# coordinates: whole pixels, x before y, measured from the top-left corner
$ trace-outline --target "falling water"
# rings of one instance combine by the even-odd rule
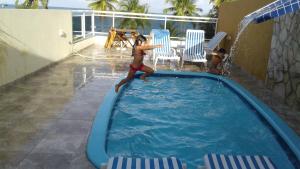
[[[238,32],[235,40],[230,50],[230,53],[228,58],[224,64],[224,69],[227,74],[230,75],[230,70],[234,56],[235,56],[237,47],[240,37],[244,31],[245,31],[249,24],[253,22],[257,17],[262,15],[262,14],[270,12],[277,9],[276,8],[275,2],[272,3],[256,11],[245,16],[241,22],[239,24],[238,28]]]
[[[230,53],[229,58],[233,59],[232,58],[234,57],[236,50],[237,45],[240,38],[240,37],[247,27],[253,20],[253,18],[250,18],[246,17],[240,22],[238,31],[237,36],[230,50]]]
[[[247,27],[254,19],[255,18],[246,17],[240,22],[239,26],[237,36],[230,50],[230,52],[229,56],[224,65],[225,73],[226,71],[229,76],[231,72],[230,72],[233,59],[235,55],[238,42],[240,38],[240,37]]]

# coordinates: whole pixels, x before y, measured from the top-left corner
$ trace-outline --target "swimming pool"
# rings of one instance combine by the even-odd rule
[[[107,97],[108,102],[104,102],[96,117],[89,140],[87,152],[90,159],[95,165],[99,167],[101,163],[106,162],[108,156],[116,156],[155,157],[174,156],[178,157],[187,163],[188,168],[194,168],[198,165],[203,165],[203,156],[207,153],[244,154],[252,155],[256,154],[269,156],[279,168],[294,168],[291,161],[298,161],[296,156],[299,151],[299,139],[273,112],[243,89],[238,85],[227,79],[203,73],[157,73],[155,77],[150,77],[148,84],[142,81],[137,79],[128,85],[118,96],[111,92]],[[284,137],[285,143],[278,136]],[[287,145],[294,151],[285,151],[289,149]],[[272,128],[270,124],[276,127]]]

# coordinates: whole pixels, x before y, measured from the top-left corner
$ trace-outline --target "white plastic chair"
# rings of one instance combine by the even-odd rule
[[[158,29],[152,29],[151,33],[152,39],[152,44],[155,45],[161,44],[162,46],[162,48],[156,48],[153,50],[153,54],[154,68],[156,71],[156,67],[158,60],[176,60],[179,64],[180,59],[181,58],[177,56],[176,53],[175,49],[171,48],[170,38],[170,34],[168,30]]]
[[[183,67],[184,61],[195,62],[201,62],[205,64],[205,68],[206,67],[207,61],[206,57],[206,53],[204,49],[205,36],[205,32],[202,30],[192,30],[188,29],[186,33],[186,37],[185,48],[183,52],[183,58],[181,67],[182,65]]]

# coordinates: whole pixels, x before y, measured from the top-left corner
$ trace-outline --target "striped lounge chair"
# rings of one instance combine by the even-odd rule
[[[170,35],[169,30],[157,29],[152,29],[151,33],[150,34],[152,38],[152,44],[155,45],[161,44],[162,46],[162,48],[156,48],[153,50],[153,54],[154,68],[156,71],[156,67],[158,60],[174,60],[178,62],[179,64],[180,59],[181,58],[177,56],[176,53],[175,49],[171,48]]]
[[[219,32],[214,35],[214,36],[207,44],[204,48],[205,48],[206,53],[212,53],[218,46],[222,40],[226,37],[227,33],[223,32]]]
[[[271,160],[271,159],[265,156],[257,156],[259,155],[253,156],[247,156],[237,155],[233,156],[233,155],[213,154],[208,154],[204,156],[205,165],[206,169],[277,169]]]
[[[186,33],[186,37],[185,48],[183,52],[183,59],[181,67],[183,66],[184,62],[184,61],[197,62],[201,62],[205,64],[206,67],[207,58],[206,60],[206,53],[204,49],[205,36],[205,32],[202,30],[192,30],[188,29]]]
[[[152,159],[146,158],[135,158],[117,157],[114,157],[110,158],[107,165],[107,169],[184,169],[182,162],[178,159],[174,157],[162,158],[150,158]]]

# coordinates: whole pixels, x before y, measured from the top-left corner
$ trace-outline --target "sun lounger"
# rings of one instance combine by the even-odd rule
[[[261,156],[255,155],[256,156],[251,156],[245,155],[247,156],[239,155],[232,155],[214,154],[208,154],[204,156],[205,165],[206,169],[222,169],[226,168],[231,169],[231,168],[238,169],[249,169],[247,168],[256,169],[276,169],[276,168],[271,159],[265,156]]]
[[[214,51],[220,43],[227,35],[227,33],[223,32],[219,32],[217,33],[216,33],[214,37],[209,41],[205,47],[206,53],[208,53],[208,54]]]
[[[171,48],[170,35],[169,31],[168,30],[158,29],[152,29],[151,33],[153,46],[154,45],[162,45],[162,48],[156,48],[153,50],[153,54],[154,68],[156,71],[156,67],[158,60],[174,60],[178,62],[179,64],[180,59],[181,58],[177,56],[176,53],[175,49]]]
[[[205,32],[202,30],[187,30],[186,35],[186,37],[185,48],[183,52],[183,56],[182,67],[184,63],[184,61],[195,62],[201,62],[205,64],[205,67],[207,62],[206,56],[206,52],[204,50]]]
[[[174,157],[162,158],[137,158],[117,157],[113,157],[111,158],[110,158],[107,165],[107,169],[184,169],[184,164],[178,159]]]

